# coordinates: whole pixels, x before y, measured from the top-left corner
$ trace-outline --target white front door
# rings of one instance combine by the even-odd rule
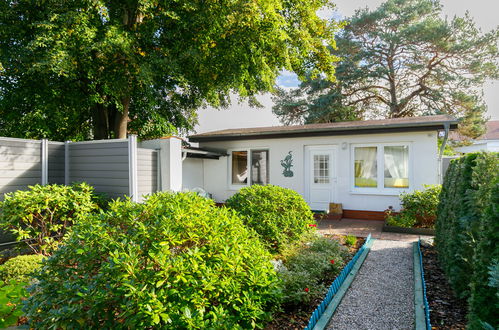
[[[333,202],[334,194],[334,185],[336,182],[336,177],[335,173],[336,169],[335,148],[334,146],[306,146],[305,149],[306,161],[305,168],[307,175],[305,176],[306,198],[312,210],[320,211],[329,209],[329,203]]]

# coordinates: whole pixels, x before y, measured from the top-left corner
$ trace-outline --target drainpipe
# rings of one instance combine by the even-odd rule
[[[442,160],[444,151],[448,137],[449,132],[450,128],[450,123],[444,123],[444,136],[443,141],[440,148],[439,155],[439,172],[438,170],[439,176],[439,183],[441,184],[443,181],[442,164]]]

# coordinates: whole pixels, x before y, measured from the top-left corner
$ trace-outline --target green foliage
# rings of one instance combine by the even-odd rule
[[[499,250],[497,243],[499,236],[499,175],[499,153],[483,153],[468,154],[452,161],[445,177],[437,213],[436,235],[435,240],[441,263],[451,285],[456,293],[460,296],[468,299],[470,310],[468,316],[470,329],[480,329],[484,321],[497,326],[497,289],[489,284],[489,271],[495,260],[499,260]]]
[[[207,103],[216,106],[227,106],[232,92],[251,99],[260,92],[273,90],[276,78],[283,69],[293,71],[303,78],[309,68],[316,73],[323,72],[333,80],[337,57],[329,52],[328,46],[335,46],[334,35],[340,27],[339,22],[319,18],[316,13],[320,8],[333,6],[329,0],[190,1],[184,0],[159,2],[154,0],[102,1],[19,0],[0,2],[0,135],[37,138],[46,137],[55,140],[70,139],[124,137],[127,132],[127,119],[131,120],[130,129],[142,138],[163,136],[182,129],[190,129],[195,123],[195,109]]]
[[[416,190],[410,193],[404,193],[400,195],[402,209],[400,213],[393,215],[391,212],[387,213],[387,224],[392,226],[407,227],[411,227],[434,228],[437,213],[437,209],[439,202],[439,196],[442,189],[440,185],[426,185],[423,191]]]
[[[21,190],[4,195],[4,201],[0,202],[0,227],[13,233],[18,241],[25,240],[28,245],[35,253],[48,254],[57,247],[59,241],[66,233],[71,225],[81,220],[97,208],[93,201],[93,187],[82,182],[71,186],[59,185],[40,185],[30,186],[28,190]]]
[[[245,225],[255,230],[266,245],[274,252],[279,252],[285,245],[293,242],[299,240],[302,235],[313,228],[309,225],[315,224],[313,214],[302,196],[293,190],[271,185],[251,185],[253,186],[243,188],[225,202],[227,206],[237,211],[244,221]]]
[[[498,28],[484,34],[478,29],[469,15],[447,19],[442,13],[442,5],[436,0],[387,0],[375,9],[359,9],[348,21],[347,25],[336,37],[338,49],[331,52],[341,57],[336,70],[336,81],[331,82],[319,77],[310,77],[297,89],[287,92],[281,91],[273,110],[285,124],[302,123],[331,122],[377,117],[391,118],[408,117],[436,114],[448,114],[461,117],[460,130],[463,135],[474,137],[483,134],[486,108],[482,95],[483,84],[488,78],[497,79],[499,72],[498,62],[499,54],[497,44],[499,37]]]
[[[148,197],[141,205],[127,200],[110,203],[108,211],[93,215],[73,227],[73,233],[51,257],[43,262],[43,271],[35,276],[39,281],[25,305],[25,311],[32,324],[42,328],[123,328],[132,329],[155,328],[219,328],[234,329],[261,326],[279,302],[278,278],[270,261],[270,255],[252,231],[248,230],[234,212],[225,208],[218,208],[212,200],[203,198],[194,193],[158,193]]]
[[[349,235],[345,236],[345,244],[349,246],[355,246],[355,245],[357,242],[357,237],[356,237],[352,235]]]
[[[30,282],[31,276],[32,273],[40,268],[41,262],[44,257],[41,255],[21,255],[10,259],[0,266],[0,280],[5,282],[9,282],[13,280],[19,282]]]
[[[25,287],[28,283],[13,281],[7,283],[0,280],[0,328],[4,328],[16,325],[19,317],[23,315],[22,309],[21,309],[23,300],[27,298],[28,294]]]
[[[284,264],[279,270],[278,274],[282,281],[283,291],[283,302],[286,307],[290,308],[309,303],[323,296],[328,282],[334,279],[341,271],[348,253],[345,247],[341,246],[337,240],[332,239],[320,236],[315,236],[312,240],[300,245],[284,254]]]

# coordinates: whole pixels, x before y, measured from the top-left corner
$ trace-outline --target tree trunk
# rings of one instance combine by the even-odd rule
[[[105,106],[101,104],[97,104],[94,109],[92,114],[93,122],[93,131],[94,139],[96,140],[109,139],[109,132],[108,111]]]
[[[116,110],[116,112],[114,120],[114,134],[115,138],[123,139],[127,137],[127,126],[129,118],[128,113],[129,115],[130,96],[122,97],[122,101],[123,109],[121,112]]]

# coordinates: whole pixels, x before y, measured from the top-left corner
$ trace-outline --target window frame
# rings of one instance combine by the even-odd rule
[[[228,149],[227,152],[229,153],[228,162],[228,184],[229,190],[238,190],[244,187],[250,186],[252,181],[251,172],[251,164],[252,158],[251,151],[267,151],[268,157],[268,184],[270,184],[271,178],[271,171],[270,160],[271,156],[269,147],[252,147],[250,148],[240,148]],[[248,176],[246,184],[232,184],[232,160],[234,152],[247,152],[247,164],[246,164],[248,172]]]
[[[402,193],[411,191],[414,184],[413,177],[413,162],[412,143],[408,142],[382,142],[378,143],[367,143],[351,144],[350,151],[350,184],[350,192],[353,194],[364,194],[387,195],[395,195],[397,196]],[[384,174],[385,167],[384,160],[385,156],[384,149],[387,146],[399,146],[408,148],[408,177],[409,183],[407,188],[387,187],[384,186],[385,175]],[[377,153],[376,157],[377,167],[377,187],[355,187],[355,148],[360,147],[377,147]]]

